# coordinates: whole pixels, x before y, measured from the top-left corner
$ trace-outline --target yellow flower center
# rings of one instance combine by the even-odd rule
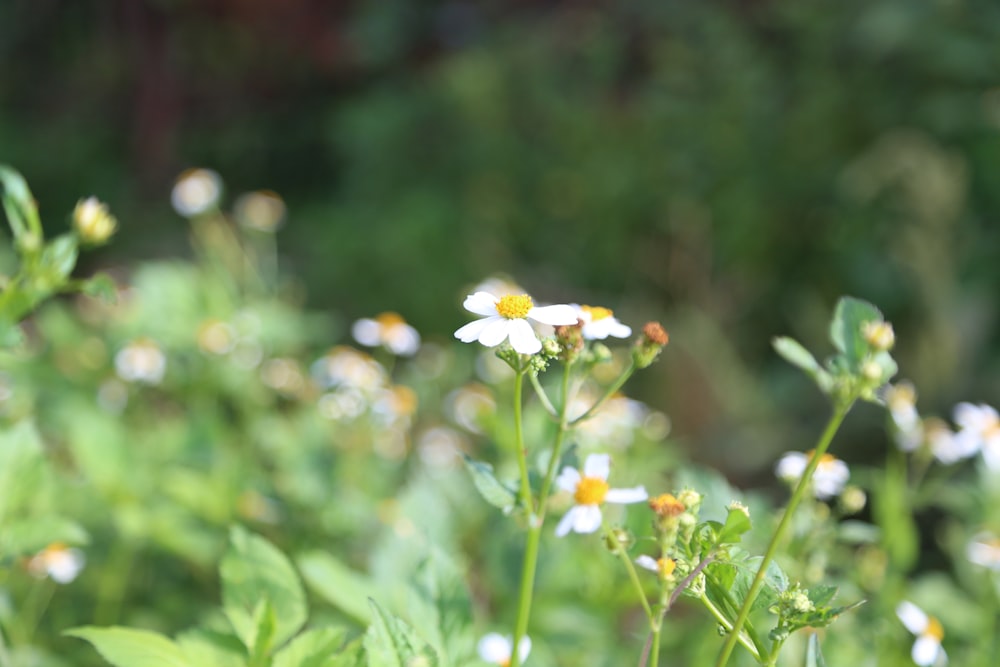
[[[507,319],[525,319],[533,306],[533,302],[530,296],[523,294],[521,295],[508,295],[501,297],[496,306],[497,312],[503,317]]]
[[[924,636],[929,636],[939,641],[943,640],[944,634],[943,626],[936,618],[929,616],[928,619],[927,626],[922,634]]]
[[[574,498],[577,504],[582,505],[598,505],[602,503],[609,490],[609,486],[605,480],[595,477],[583,477],[578,483],[575,491]]]
[[[591,321],[597,321],[608,318],[613,316],[613,311],[607,308],[601,307],[594,307],[586,305],[582,305],[581,308],[584,312],[588,313],[591,317]]]
[[[650,508],[658,515],[664,517],[675,517],[685,512],[686,506],[672,494],[662,494],[652,498],[648,502]]]
[[[387,327],[404,324],[405,320],[398,314],[394,312],[388,311],[380,314],[374,318],[382,327]]]
[[[675,571],[676,563],[672,558],[661,558],[657,560],[658,571],[660,575],[664,577],[668,577]]]

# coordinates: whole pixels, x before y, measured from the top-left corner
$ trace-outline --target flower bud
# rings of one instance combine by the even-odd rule
[[[633,347],[632,353],[633,361],[638,368],[646,368],[655,361],[663,347],[668,343],[669,337],[667,333],[658,322],[649,322],[642,327],[642,333]]]
[[[117,227],[117,221],[109,212],[107,206],[94,197],[89,197],[78,202],[73,213],[73,226],[84,243],[95,245],[105,243],[113,234]]]
[[[865,339],[872,348],[878,351],[888,351],[893,347],[895,340],[894,332],[891,324],[887,322],[872,321],[864,324],[862,330],[863,335]]]

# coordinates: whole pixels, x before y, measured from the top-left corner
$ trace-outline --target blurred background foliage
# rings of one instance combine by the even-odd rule
[[[639,381],[641,398],[670,413],[680,440],[700,444],[696,456],[750,482],[769,478],[775,453],[804,443],[792,422],[777,425],[779,410],[801,413],[804,434],[825,407],[770,351],[769,337],[787,333],[820,347],[828,310],[841,293],[878,303],[897,327],[899,364],[921,391],[922,410],[943,412],[959,398],[996,401],[999,340],[995,308],[1000,232],[1000,6],[991,0],[675,1],[590,2],[235,0],[9,0],[0,9],[0,159],[21,169],[52,222],[52,212],[70,210],[76,198],[96,193],[109,202],[122,223],[117,240],[90,268],[187,253],[186,229],[169,207],[168,195],[178,172],[192,166],[209,166],[224,175],[230,194],[263,187],[279,191],[289,206],[289,225],[281,232],[281,262],[304,282],[310,305],[352,318],[393,308],[431,338],[447,339],[464,318],[457,305],[467,286],[496,271],[512,275],[540,298],[607,304],[632,324],[659,317],[673,334],[668,359]],[[861,419],[841,452],[862,458],[879,434]]]

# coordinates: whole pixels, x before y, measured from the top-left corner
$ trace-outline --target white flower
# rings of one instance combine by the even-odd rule
[[[234,202],[233,210],[236,220],[244,227],[264,232],[273,232],[277,230],[285,219],[286,207],[280,196],[273,192],[265,190],[241,194]]]
[[[813,475],[812,479],[813,491],[816,498],[826,500],[834,497],[840,494],[850,477],[849,467],[842,461],[829,454],[824,454],[821,458]],[[791,484],[798,482],[807,467],[812,453],[788,452],[778,462],[775,469],[776,477]]]
[[[128,382],[137,382],[154,385],[160,383],[165,373],[166,363],[166,357],[157,344],[151,340],[142,338],[133,341],[117,352],[114,360],[116,371],[120,378]]]
[[[222,192],[222,180],[218,173],[208,169],[198,168],[186,170],[178,178],[171,194],[171,203],[177,213],[184,217],[191,218],[202,214],[216,206]]]
[[[487,662],[505,667],[511,663],[513,638],[495,633],[489,633],[480,639],[477,646],[478,653],[481,659]],[[519,662],[523,663],[530,652],[532,642],[528,636],[523,636],[520,641],[518,647]]]
[[[978,444],[974,438],[959,438],[944,421],[936,418],[927,418],[923,423],[924,438],[933,456],[940,462],[947,465],[952,464],[975,455],[978,450]]]
[[[652,572],[656,573],[661,577],[665,579],[672,575],[676,567],[676,563],[673,559],[665,558],[655,559],[647,555],[641,555],[636,558],[634,562],[641,567]]]
[[[943,628],[938,620],[928,615],[914,604],[908,601],[901,601],[896,609],[896,613],[903,625],[913,634],[917,636],[911,652],[912,660],[921,667],[942,666],[947,663],[947,657],[941,645],[944,634]]]
[[[600,528],[602,521],[600,505],[606,502],[622,504],[641,502],[648,498],[646,490],[641,486],[628,489],[610,489],[607,480],[610,468],[610,456],[606,454],[591,454],[586,459],[582,473],[576,469],[565,467],[555,482],[560,489],[573,493],[575,504],[560,521],[556,528],[555,534],[561,538],[571,531],[582,533],[592,533]]]
[[[923,432],[920,418],[915,406],[916,398],[916,392],[914,387],[911,383],[903,381],[886,387],[883,396],[896,429],[895,438],[897,446],[904,452],[911,452],[917,449],[923,441]]]
[[[352,334],[356,341],[368,347],[374,347],[383,346],[394,354],[401,356],[411,356],[418,351],[421,340],[419,333],[399,315],[393,312],[384,312],[373,318],[363,318],[356,321],[352,326]]]
[[[77,549],[68,547],[61,543],[53,543],[31,558],[27,566],[30,573],[38,578],[49,577],[58,583],[65,584],[72,582],[78,575],[83,568],[85,563],[84,553]]]
[[[610,336],[618,338],[628,338],[632,332],[631,328],[621,323],[614,315],[612,310],[602,307],[572,304],[576,310],[578,319],[583,322],[582,331],[583,338],[590,340],[597,339],[603,340]]]
[[[454,336],[465,343],[477,341],[488,347],[495,347],[508,339],[514,350],[522,354],[535,354],[541,350],[542,345],[528,320],[554,326],[577,324],[576,311],[570,305],[535,306],[529,295],[507,295],[499,298],[487,292],[481,291],[467,296],[463,305],[469,311],[485,317],[469,323],[457,330]]]
[[[1000,538],[993,534],[988,532],[980,532],[973,537],[968,544],[966,550],[966,556],[971,563],[996,571],[1000,571]]]
[[[955,436],[956,444],[963,451],[976,452],[981,450],[985,464],[992,470],[1000,470],[1000,416],[995,408],[985,404],[975,405],[963,402],[958,404],[954,410],[954,421],[960,427]]]
[[[385,386],[387,378],[387,374],[384,368],[367,354],[346,346],[336,346],[325,355],[313,363],[310,370],[315,381],[323,390],[335,387],[349,387],[373,393]]]

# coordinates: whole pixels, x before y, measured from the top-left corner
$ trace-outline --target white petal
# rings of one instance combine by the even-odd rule
[[[592,454],[587,457],[585,462],[583,474],[587,477],[594,477],[606,480],[609,474],[610,468],[610,456],[607,454]]]
[[[928,617],[924,611],[911,602],[904,600],[897,605],[896,610],[896,614],[905,627],[913,634],[918,635],[922,633],[927,628],[928,622]]]
[[[911,656],[914,662],[922,667],[929,667],[935,664],[942,647],[938,639],[929,635],[925,635],[917,638],[912,649]]]
[[[647,555],[641,555],[633,561],[642,568],[655,572],[659,572],[659,568],[657,560]]]
[[[483,330],[491,323],[502,318],[496,316],[473,321],[456,330],[454,334],[455,338],[467,343],[477,341]]]
[[[481,659],[489,663],[500,664],[510,660],[512,645],[512,640],[497,633],[489,633],[481,638],[477,645],[477,651]]]
[[[610,503],[625,504],[645,501],[649,498],[644,486],[639,486],[628,489],[610,489],[605,496],[605,501]]]
[[[573,514],[573,530],[578,533],[591,533],[597,531],[600,527],[602,523],[602,514],[598,505],[579,505],[570,510]]]
[[[579,471],[570,467],[564,467],[556,480],[556,486],[560,489],[574,494],[576,490],[581,478]]]
[[[553,306],[534,307],[529,311],[527,317],[542,323],[552,325],[572,325],[576,324],[578,318],[576,309],[568,305],[551,305]]]
[[[507,339],[512,328],[510,325],[514,322],[501,317],[497,317],[482,331],[479,337],[479,342],[488,347],[495,347]]]
[[[508,328],[510,343],[514,350],[522,354],[535,354],[542,349],[541,343],[528,322],[522,319],[508,320]]]
[[[351,331],[354,338],[357,342],[368,347],[375,347],[380,344],[381,334],[381,325],[373,319],[369,318],[362,318],[353,323]]]
[[[788,452],[778,462],[775,469],[775,474],[779,479],[787,481],[794,481],[799,479],[806,468],[807,462],[807,458],[805,454],[798,452]]]
[[[496,304],[500,300],[488,292],[480,291],[468,296],[467,296],[463,304],[464,308],[478,315],[491,316],[497,316]]]
[[[562,517],[555,529],[555,535],[558,537],[562,537],[568,534],[575,523],[575,519],[576,513],[580,510],[580,506],[574,506]]]
[[[521,638],[518,647],[518,652],[520,660],[523,664],[531,650],[531,640],[529,636],[525,636]]]

